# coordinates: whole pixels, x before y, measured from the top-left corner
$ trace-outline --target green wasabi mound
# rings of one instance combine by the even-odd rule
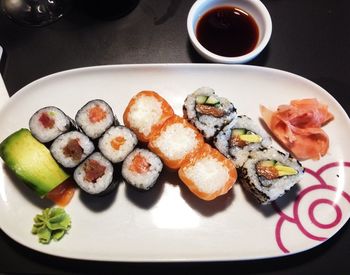
[[[43,244],[49,244],[52,239],[56,241],[60,240],[71,227],[71,221],[70,216],[66,213],[64,209],[60,208],[47,208],[41,212],[43,214],[39,214],[34,217],[34,224],[32,228],[32,233],[38,235],[39,242]]]

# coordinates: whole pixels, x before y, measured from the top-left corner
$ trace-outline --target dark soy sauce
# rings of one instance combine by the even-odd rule
[[[234,57],[243,55],[248,53],[254,49],[257,43],[259,35],[258,27],[251,15],[239,8],[230,6],[223,6],[225,7],[220,7],[210,10],[201,17],[197,25],[196,34],[198,41],[209,51],[218,55],[229,57]]]

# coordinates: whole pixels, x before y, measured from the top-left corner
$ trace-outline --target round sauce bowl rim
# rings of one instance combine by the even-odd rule
[[[198,0],[193,5],[188,13],[187,22],[187,29],[190,40],[193,46],[202,57],[213,62],[232,64],[246,63],[254,58],[265,48],[269,41],[272,33],[272,22],[270,14],[264,4],[258,0]],[[230,57],[218,55],[206,49],[198,40],[195,32],[197,24],[201,17],[209,11],[219,7],[226,7],[230,6],[238,8],[248,13],[255,21],[259,30],[259,38],[256,47],[248,53],[240,56]],[[251,7],[248,11],[246,7],[247,6]],[[250,11],[254,9],[254,14]]]

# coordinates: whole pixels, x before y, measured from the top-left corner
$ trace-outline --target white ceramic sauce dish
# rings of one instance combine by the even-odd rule
[[[189,12],[187,20],[187,28],[190,40],[193,46],[202,57],[212,62],[233,64],[238,63],[244,63],[248,62],[257,56],[267,45],[270,39],[272,31],[272,23],[270,15],[267,9],[261,1],[257,0],[199,0],[194,3]],[[229,7],[231,6],[240,9],[250,15],[254,20],[258,28],[258,36],[256,45],[250,52],[237,56],[225,56],[214,53],[205,48],[199,41],[196,34],[196,30],[199,20],[209,11],[219,7]]]

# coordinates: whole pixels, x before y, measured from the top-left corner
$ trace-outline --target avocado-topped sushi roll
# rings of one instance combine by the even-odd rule
[[[87,136],[80,132],[76,131],[71,131],[61,135],[51,144],[50,149],[52,155],[56,160],[59,163],[66,168],[74,168],[82,161],[93,152],[95,148],[93,143]]]
[[[212,200],[219,196],[227,193],[231,189],[237,178],[237,172],[235,167],[231,161],[207,144],[205,144],[194,156],[189,158],[183,163],[178,172],[180,178],[190,190],[193,193],[200,198],[207,201]]]
[[[154,91],[141,91],[131,99],[127,106],[123,115],[123,120],[125,125],[129,128],[134,131],[140,141],[144,142],[148,142],[150,138],[164,123],[167,119],[174,115],[174,111],[167,101]]]
[[[304,171],[304,169],[299,161],[271,147],[252,151],[249,157],[240,170],[240,179],[246,189],[262,204],[267,204],[281,196],[298,182],[300,181]]]
[[[100,137],[107,129],[113,125],[116,121],[112,108],[104,101],[99,99],[95,99],[88,102],[78,111],[76,115],[75,120],[77,124],[88,137],[92,139],[96,139]]]
[[[60,135],[70,130],[72,126],[72,121],[63,111],[56,107],[52,106],[48,106],[40,109],[33,114],[29,121],[29,127],[31,132],[33,136],[43,143],[47,143],[52,141]]]
[[[116,185],[113,179],[114,173],[114,169],[112,164],[99,152],[95,152],[90,156],[75,169],[74,174],[74,178],[79,187],[89,194],[96,195],[100,195],[105,194],[112,190]]]
[[[184,117],[188,119],[203,135],[206,140],[211,140],[223,127],[231,122],[236,116],[236,110],[233,104],[225,98],[217,96],[213,89],[208,87],[203,87],[198,89],[193,93],[186,98],[184,103],[183,108]]]
[[[126,157],[134,148],[138,142],[136,135],[129,129],[124,126],[113,126],[107,130],[99,140],[98,145],[99,149],[104,156],[113,163],[117,163],[123,161]]]
[[[270,137],[257,125],[248,117],[243,115],[244,116],[239,116],[233,121],[229,124],[214,137],[213,142],[216,148],[223,154],[227,157],[233,160],[237,168],[241,167],[247,159],[250,151],[255,150],[261,147],[270,147],[272,142]]]
[[[163,166],[162,162],[158,156],[148,150],[144,149],[136,149],[130,153],[124,161],[122,167],[122,175],[127,182],[135,187],[139,189],[146,190],[150,189],[156,182],[162,170]]]
[[[151,137],[148,147],[155,153],[163,160],[164,164],[173,169],[178,169],[181,165],[185,158],[196,152],[204,143],[203,137],[194,126],[190,124],[187,120],[178,116],[173,116],[166,121],[162,127],[156,134]]]

